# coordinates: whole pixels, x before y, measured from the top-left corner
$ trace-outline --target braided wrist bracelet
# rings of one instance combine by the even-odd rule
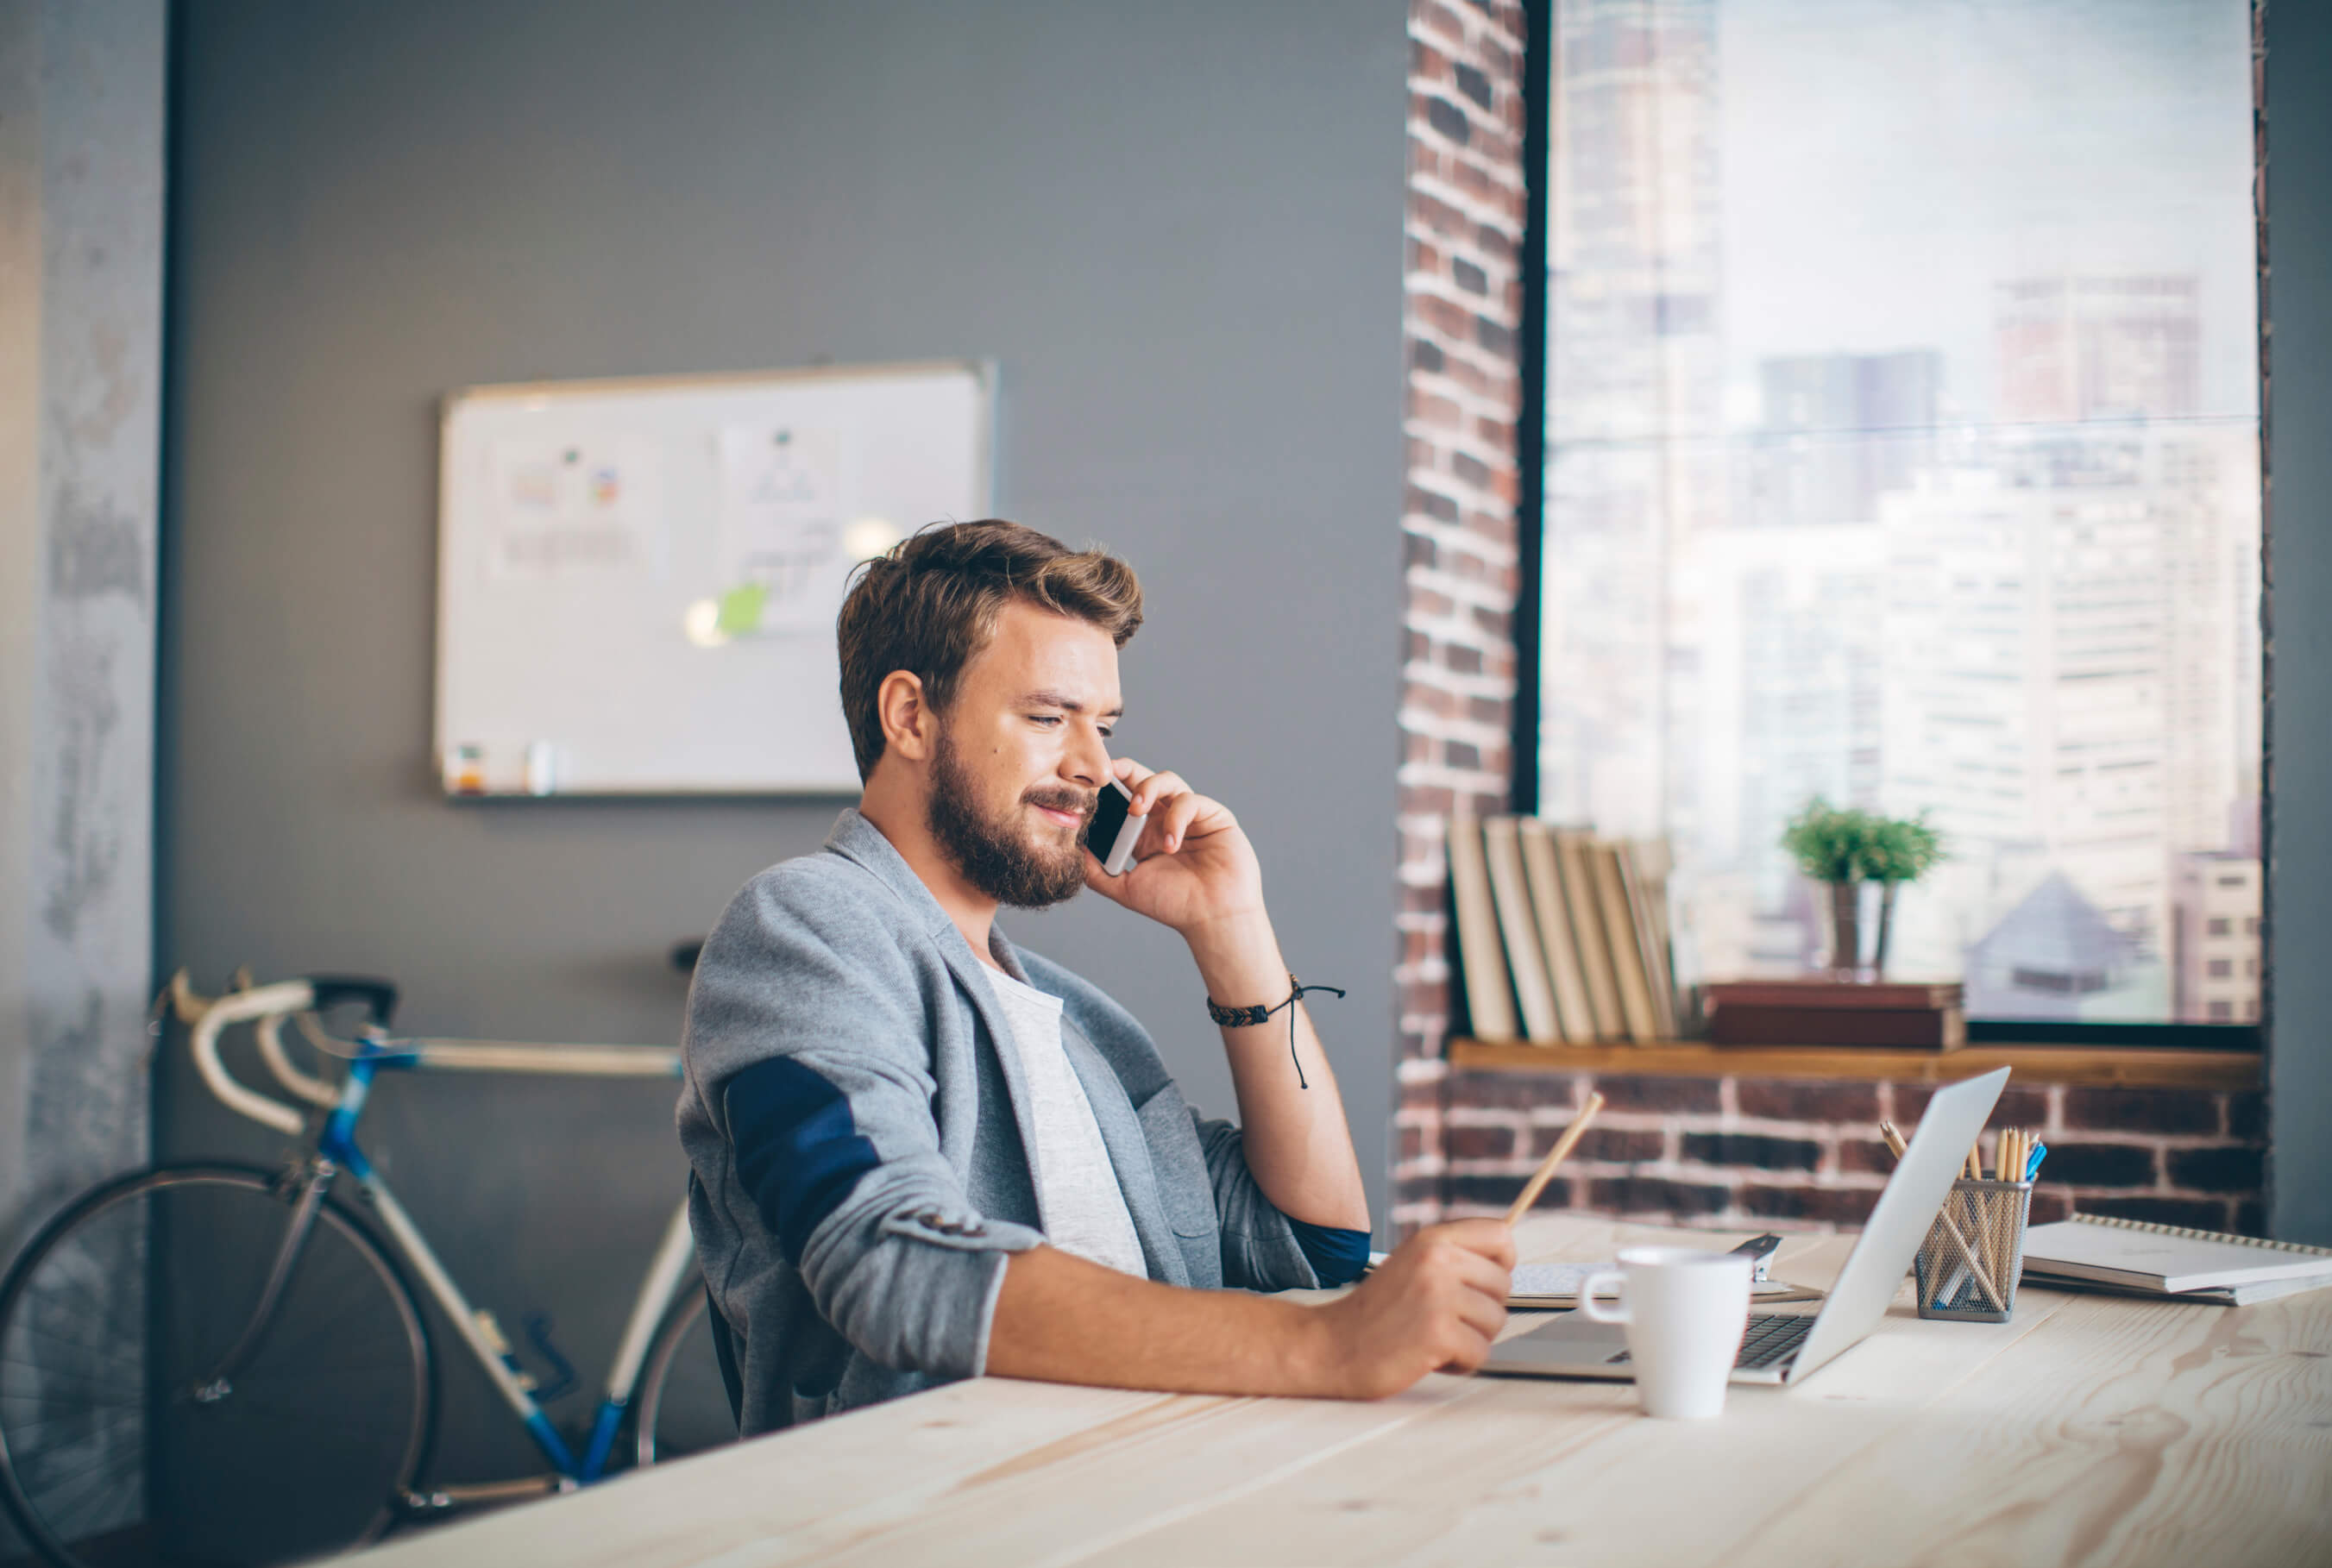
[[[1266,1023],[1272,1015],[1283,1010],[1288,1010],[1291,1060],[1296,1067],[1300,1087],[1308,1089],[1297,1051],[1294,1004],[1309,992],[1328,992],[1340,998],[1346,996],[1344,989],[1331,985],[1303,984],[1292,972],[1287,975],[1292,988],[1289,997],[1273,1007],[1257,1004],[1237,1007],[1223,1006],[1209,997],[1206,1004],[1210,1020],[1225,1029]]]

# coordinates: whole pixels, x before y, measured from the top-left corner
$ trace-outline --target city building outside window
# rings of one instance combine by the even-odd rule
[[[1547,145],[1536,799],[1543,814],[1620,836],[1668,838],[1680,979],[1799,973],[1827,958],[1822,904],[1775,841],[1810,797],[1929,818],[1950,859],[1901,898],[1890,974],[1964,978],[1971,1018],[2142,1022],[2258,1020],[2262,589],[2251,6],[2241,0],[1552,0]]]

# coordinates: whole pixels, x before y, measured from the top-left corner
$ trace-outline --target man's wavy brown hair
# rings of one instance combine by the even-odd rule
[[[926,527],[859,569],[837,618],[841,699],[862,781],[870,775],[885,746],[878,708],[878,689],[889,674],[901,670],[918,676],[932,708],[941,713],[951,704],[961,672],[989,641],[1003,605],[1015,599],[1098,626],[1122,649],[1142,622],[1141,586],[1131,566],[1099,549],[1075,550],[1035,529],[999,518]]]

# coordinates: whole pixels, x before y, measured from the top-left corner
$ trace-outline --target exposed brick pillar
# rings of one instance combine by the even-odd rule
[[[1444,1207],[1444,1048],[1451,1013],[1446,944],[1444,816],[1455,806],[1499,811],[1508,803],[1516,665],[1513,625],[1518,581],[1515,432],[1521,404],[1519,346],[1523,309],[1524,12],[1505,0],[1411,0],[1404,313],[1406,344],[1405,641],[1399,782],[1400,881],[1396,988],[1400,1009],[1394,1224],[1401,1234],[1440,1217]]]

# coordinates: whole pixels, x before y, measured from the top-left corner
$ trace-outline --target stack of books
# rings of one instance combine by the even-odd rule
[[[1867,983],[1811,978],[1715,983],[1705,988],[1711,1042],[1717,1045],[1840,1045],[1953,1050],[1967,1043],[1962,990],[1960,984]]]
[[[2135,1221],[2076,1213],[2069,1221],[2030,1228],[2024,1243],[2022,1278],[2026,1283],[2061,1288],[2100,1290],[2186,1302],[2241,1307],[2332,1285],[2332,1250]]]
[[[1449,864],[1459,971],[1474,1039],[1553,1046],[1673,1040],[1679,1032],[1667,893],[1670,857],[1665,841],[1609,841],[1533,817],[1459,815],[1448,822]]]

